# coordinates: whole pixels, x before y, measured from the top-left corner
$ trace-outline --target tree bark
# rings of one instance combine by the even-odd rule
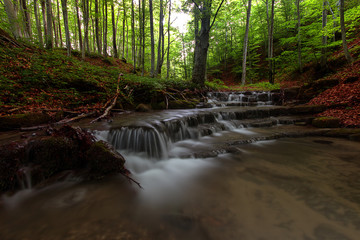
[[[348,63],[351,64],[354,60],[350,54],[348,50],[348,48],[346,38],[345,20],[344,17],[344,0],[340,0],[340,19],[341,29],[342,43],[345,57]]]
[[[80,51],[82,52],[83,50],[82,36],[81,27],[81,22],[79,13],[78,0],[75,0],[76,13],[77,19],[78,30],[79,40]]]
[[[39,0],[34,0],[34,13],[36,22],[36,26],[37,32],[39,43],[40,48],[43,48],[43,37],[42,35],[41,24],[38,12],[38,3],[37,1]]]
[[[168,44],[167,51],[167,74],[166,78],[169,79],[170,71],[170,28],[171,20],[170,22],[171,18],[171,10],[172,4],[171,0],[169,0],[169,8],[168,25],[168,42],[167,46]]]
[[[31,21],[29,11],[27,7],[26,1],[24,0],[20,0],[21,7],[23,12],[23,16],[25,28],[26,37],[30,39],[31,39],[32,35],[31,26]]]
[[[298,51],[298,62],[299,72],[302,73],[303,71],[302,63],[301,48],[301,24],[300,7],[300,0],[296,0],[297,16],[297,21],[298,35],[297,39]]]
[[[243,53],[242,71],[242,81],[241,79],[242,85],[245,85],[246,79],[246,61],[247,57],[248,41],[248,37],[250,21],[251,11],[251,0],[249,0],[248,3],[247,13],[246,26],[245,34],[244,38]]]
[[[62,36],[61,28],[60,13],[59,0],[57,0],[57,18],[58,24],[59,34],[59,38],[60,46],[62,49],[63,45]]]
[[[321,60],[321,67],[322,71],[327,71],[327,36],[324,32],[323,34],[322,39]],[[327,1],[325,0],[323,0],[323,4],[322,19],[322,27],[323,31],[324,31],[327,24],[327,12],[328,14],[327,5]]]
[[[63,14],[64,26],[65,30],[66,44],[67,52],[67,56],[71,56],[71,43],[69,27],[68,20],[67,2],[67,0],[61,0]]]
[[[53,47],[53,38],[52,21],[52,15],[51,0],[46,0],[46,9],[47,23],[47,27],[46,44],[46,48],[48,49],[52,49]]]
[[[146,75],[145,74],[145,43],[145,24],[146,26],[145,17],[145,9],[146,11],[145,4],[145,0],[142,0],[142,63],[141,61],[142,69],[142,76]]]
[[[112,38],[113,42],[113,47],[114,57],[117,58],[118,58],[117,46],[116,41],[116,30],[115,19],[114,0],[112,0],[111,8],[112,16],[112,26],[113,34]]]
[[[163,9],[163,0],[160,0],[160,5],[159,22],[159,36],[158,41],[157,58],[157,64],[155,72],[155,77],[157,77],[160,73],[161,75],[162,61],[162,52],[163,52],[162,48],[162,44],[164,35],[163,30],[163,16],[164,18]]]
[[[155,71],[155,48],[154,31],[154,25],[153,14],[153,10],[152,1],[154,0],[149,0],[149,4],[150,22],[150,28],[151,46],[151,64],[150,73],[150,77],[154,77]]]
[[[274,4],[275,0],[271,0],[271,9],[270,18],[268,13],[269,9],[268,0],[267,3],[267,8],[268,26],[268,52],[269,70],[269,83],[273,84],[274,82],[273,62],[273,38],[274,20]]]
[[[13,3],[11,0],[4,0],[5,9],[10,25],[11,30],[13,35],[15,39],[19,39],[22,37],[21,33],[21,29],[17,21],[17,12]]]
[[[123,41],[122,42],[122,57],[124,60],[125,56],[125,31],[126,17],[127,17],[126,13],[126,9],[125,0],[123,0],[123,13],[124,11],[123,18],[123,24],[122,28],[123,26],[122,37]]]
[[[135,41],[135,19],[134,4],[134,0],[131,0],[131,21],[132,39],[132,49],[133,67],[133,71],[135,74],[136,70],[136,58]]]
[[[107,0],[104,0],[103,5],[103,54],[106,58],[108,56],[107,51],[107,39],[108,17]]]
[[[99,32],[99,7],[98,0],[95,0],[95,31],[96,39],[97,49],[99,56],[101,53],[101,46]]]
[[[85,58],[85,54],[86,50],[88,47],[88,41],[89,35],[88,37],[89,21],[89,0],[82,0],[83,12],[84,30],[84,38],[82,48],[82,57],[83,61]]]

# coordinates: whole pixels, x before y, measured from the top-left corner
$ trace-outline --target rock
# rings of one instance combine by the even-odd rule
[[[19,128],[23,127],[27,127],[39,125],[47,123],[51,120],[50,116],[46,114],[42,113],[28,113],[26,114],[17,114],[9,116],[0,117],[0,130],[10,130]]]
[[[360,133],[356,133],[358,134],[353,134],[349,136],[349,138],[350,140],[360,142]]]
[[[24,157],[25,153],[23,146],[16,143],[11,143],[4,145],[0,146],[0,192],[14,189],[18,182],[17,179],[17,173],[21,165],[21,161]]]
[[[117,152],[110,147],[107,143],[103,141],[95,142],[86,153],[86,159],[88,164],[88,168],[92,176],[97,178],[102,177],[106,175],[119,173],[124,172],[125,168],[124,167],[125,159]]]
[[[150,105],[144,104],[139,104],[136,108],[135,110],[139,112],[150,112],[152,110]]]
[[[258,95],[258,101],[260,101],[264,102],[269,101],[269,95],[266,93],[262,93]]]
[[[297,99],[300,89],[300,87],[291,87],[293,88],[288,88],[284,89],[283,93],[284,99],[285,101],[289,101],[292,100]]]
[[[321,128],[338,128],[340,125],[340,120],[339,118],[331,117],[321,117],[313,119],[312,124],[313,126]]]
[[[172,100],[174,101],[169,101],[168,107],[170,108],[168,109],[188,109],[195,108],[198,103],[198,101],[182,100]]]

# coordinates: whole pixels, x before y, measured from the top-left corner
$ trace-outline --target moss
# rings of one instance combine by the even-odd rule
[[[339,118],[331,117],[320,117],[313,119],[312,124],[313,126],[321,128],[336,128],[340,127],[340,120]]]
[[[66,170],[80,168],[83,164],[82,160],[79,156],[79,147],[75,142],[68,138],[60,136],[50,136],[30,143],[28,152],[29,152],[27,161],[36,165],[40,165],[43,173],[44,177],[49,177],[61,171]]]
[[[196,100],[175,100],[173,101],[169,101],[168,107],[171,109],[188,109],[195,108],[198,103],[198,101]]]
[[[86,157],[89,169],[91,174],[96,177],[101,177],[106,175],[119,173],[123,171],[124,167],[125,159],[118,153],[112,149],[110,147],[107,143],[103,141],[95,142],[86,153]]]
[[[9,116],[0,117],[0,130],[9,130],[18,128],[38,125],[48,123],[51,119],[49,115],[41,113],[30,113],[26,114],[17,114]]]

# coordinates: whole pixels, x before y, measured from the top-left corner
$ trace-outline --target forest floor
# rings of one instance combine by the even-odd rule
[[[86,57],[84,61],[81,61],[81,53],[74,51],[72,57],[67,57],[64,49],[57,49],[50,51],[27,46],[13,46],[14,43],[0,42],[0,116],[22,113],[37,112],[44,112],[53,116],[60,111],[68,111],[79,114],[93,111],[102,112],[116,91],[119,73],[123,73],[120,84],[121,94],[124,101],[131,105],[134,100],[139,100],[147,94],[154,94],[154,92],[163,92],[167,89],[177,89],[181,91],[192,87],[188,81],[166,82],[162,80],[156,81],[150,78],[142,78],[132,73],[132,65],[123,60],[93,54]],[[276,86],[283,88],[306,85],[310,82],[323,79],[338,79],[341,84],[325,90],[308,103],[313,104],[323,104],[331,107],[320,115],[338,117],[344,127],[360,127],[360,61],[358,57],[360,37],[349,44],[350,49],[357,49],[353,55],[356,61],[351,65],[344,64],[343,52],[340,50],[329,56],[329,62],[330,74],[320,76],[317,72],[317,64],[311,63],[306,65],[302,74],[294,72],[279,77]],[[265,82],[242,87],[230,71],[223,71],[221,79],[230,90],[260,90],[264,85],[264,89],[270,85]]]

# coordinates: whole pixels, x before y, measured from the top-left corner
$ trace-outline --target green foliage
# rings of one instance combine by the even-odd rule
[[[260,82],[258,83],[257,83],[246,85],[246,87],[253,89],[259,90],[268,91],[279,89],[280,89],[280,84],[278,83],[272,84],[268,82]]]
[[[219,79],[214,79],[210,81],[206,81],[205,84],[205,85],[211,89],[216,90],[225,90],[229,88],[224,84],[224,82]]]

